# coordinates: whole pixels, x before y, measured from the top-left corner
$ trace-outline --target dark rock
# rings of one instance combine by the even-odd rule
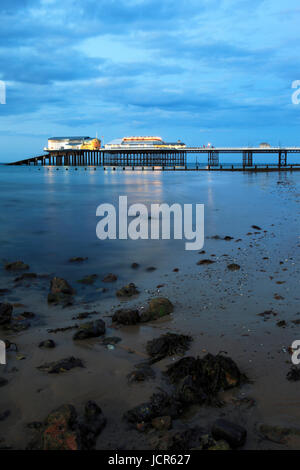
[[[106,329],[105,324],[103,320],[99,319],[99,320],[88,322],[80,325],[73,337],[73,340],[81,340],[89,338],[98,337],[104,334],[105,334]]]
[[[110,273],[106,275],[102,280],[102,282],[108,283],[117,281],[118,278],[117,277],[115,274]]]
[[[204,259],[199,261],[198,260],[197,265],[209,265],[215,263],[215,261],[213,260],[208,259]]]
[[[274,293],[274,299],[277,300],[284,300],[284,297],[276,293],[275,295]]]
[[[15,277],[15,282],[19,282],[19,281],[36,279],[37,278],[37,274],[35,273],[23,273],[22,275],[16,278]]]
[[[256,315],[266,318],[269,318],[271,316],[277,316],[277,313],[271,310],[267,310],[263,312]]]
[[[141,317],[141,321],[143,322],[155,320],[165,316],[173,312],[174,307],[173,306],[169,299],[161,297],[157,297],[150,300],[148,308],[145,312],[142,313]]]
[[[152,395],[149,402],[139,405],[128,411],[124,415],[124,419],[128,422],[135,425],[138,423],[151,422],[154,418],[162,416],[169,416],[172,418],[178,418],[182,412],[182,405],[175,399],[164,392],[160,392]]]
[[[240,270],[240,265],[239,265],[235,263],[230,263],[232,264],[227,265],[227,269],[231,271],[235,271]]]
[[[6,331],[17,333],[27,330],[31,325],[29,321],[25,319],[21,318],[23,317],[21,316],[18,318],[14,319],[8,324],[4,324],[3,327]]]
[[[21,320],[22,319],[31,319],[35,318],[36,315],[32,312],[24,312],[19,316]]]
[[[275,324],[279,327],[286,327],[287,325],[286,321],[284,320],[280,320],[282,321],[279,321]]]
[[[130,297],[139,294],[139,292],[136,287],[134,283],[131,283],[126,286],[123,287],[116,292],[117,297]]]
[[[112,318],[112,321],[119,324],[124,325],[134,325],[140,322],[140,318],[139,311],[135,309],[118,309],[114,314]]]
[[[171,356],[175,354],[183,354],[187,351],[192,340],[191,336],[182,335],[171,333],[167,333],[159,337],[148,342],[146,346],[147,353],[157,361],[158,361],[167,356]]]
[[[86,405],[85,404],[84,418],[79,425],[80,432],[82,445],[82,448],[86,450],[91,450],[95,447],[97,438],[105,426],[106,424],[106,420],[104,416],[100,407],[93,401],[88,401]]]
[[[69,262],[74,263],[79,263],[87,260],[89,258],[87,257],[73,257],[69,259]]]
[[[25,270],[29,269],[29,265],[24,263],[23,261],[14,261],[16,262],[6,263],[5,265],[5,269],[9,271],[12,271]]]
[[[61,278],[55,277],[51,280],[50,287],[50,292],[48,295],[48,303],[55,303],[53,304],[61,303],[65,305],[69,305],[72,304],[72,295],[76,293],[75,292],[74,290],[67,281]]]
[[[252,225],[251,228],[253,228],[255,230],[260,230],[258,231],[262,230],[262,228],[256,225]]]
[[[300,379],[300,368],[296,367],[298,366],[292,365],[288,373],[287,374],[287,380],[292,381],[299,381]]]
[[[8,380],[4,378],[0,377],[0,387],[2,387],[8,384]]]
[[[36,368],[40,370],[49,373],[49,374],[54,373],[56,374],[65,372],[77,367],[83,368],[84,367],[83,362],[79,359],[72,356],[67,358],[59,360],[54,362],[42,364],[42,365]]]
[[[55,277],[51,280],[50,287],[50,292],[53,294],[63,293],[64,294],[72,295],[74,294],[74,290],[73,289],[67,281],[62,278]]]
[[[215,421],[212,427],[212,436],[217,440],[225,440],[232,448],[236,448],[241,447],[245,444],[247,433],[246,429],[239,425],[223,419],[219,419]]]
[[[45,340],[39,343],[39,348],[45,348],[50,349],[55,348],[56,344],[55,343],[52,339],[49,339]]]
[[[77,281],[79,283],[80,283],[88,285],[92,285],[98,277],[98,275],[96,274],[90,274],[92,275],[88,275]]]
[[[136,269],[140,267],[141,266],[137,263],[135,262],[131,264],[131,268],[134,269]]]
[[[12,317],[13,306],[11,304],[7,303],[0,303],[0,325],[10,324]]]
[[[233,237],[229,236],[225,236],[224,239],[226,241],[230,241],[234,239]]]
[[[147,267],[146,270],[148,272],[152,272],[156,270],[158,268],[151,266],[149,267]]]

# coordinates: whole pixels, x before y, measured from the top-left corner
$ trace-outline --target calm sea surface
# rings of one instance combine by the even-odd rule
[[[185,255],[192,256],[184,251],[184,241],[99,241],[96,236],[96,225],[99,220],[96,216],[96,207],[102,203],[111,203],[118,206],[118,195],[128,195],[128,204],[143,203],[148,206],[152,203],[205,203],[205,236],[212,236],[217,234],[238,237],[248,232],[252,224],[265,227],[286,213],[292,214],[298,207],[300,173],[269,173],[255,174],[207,172],[133,172],[93,170],[55,169],[27,167],[10,167],[0,166],[0,256],[3,261],[21,259],[31,264],[31,270],[39,272],[58,272],[63,275],[72,275],[74,269],[69,266],[68,259],[73,256],[89,256],[89,270],[97,269],[105,272],[135,261],[144,264],[163,264],[174,260],[174,251],[179,258]],[[290,229],[286,236],[294,236]]]

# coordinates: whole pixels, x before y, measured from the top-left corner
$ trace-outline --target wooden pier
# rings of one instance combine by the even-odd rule
[[[158,168],[166,170],[202,170],[239,171],[243,170],[253,171],[300,170],[300,159],[298,164],[288,164],[288,155],[300,157],[300,147],[293,147],[281,148],[277,147],[257,148],[246,147],[224,148],[188,147],[183,149],[132,149],[112,150],[102,149],[94,151],[90,150],[67,150],[53,151],[40,155],[28,158],[8,164],[9,165],[34,165],[64,167],[74,166],[111,167],[115,168],[120,167],[124,169],[129,168],[133,169],[138,167],[155,169]],[[208,165],[202,166],[195,164],[191,167],[188,163],[188,155],[192,154],[201,156],[206,155]],[[227,158],[238,153],[241,157],[240,164],[229,165],[224,161],[220,162],[220,156]],[[262,165],[255,164],[255,155],[263,155],[267,162]],[[273,157],[273,161],[270,161],[270,157]]]

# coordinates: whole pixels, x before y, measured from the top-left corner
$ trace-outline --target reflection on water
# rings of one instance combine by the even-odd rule
[[[241,230],[247,232],[251,224],[265,225],[267,217],[269,224],[274,216],[284,210],[284,201],[280,197],[280,182],[289,181],[290,185],[300,180],[298,174],[268,173],[256,174],[204,172],[195,172],[131,171],[94,169],[70,168],[67,172],[65,168],[2,167],[0,169],[1,232],[0,237],[0,258],[14,260],[19,258],[30,262],[32,270],[43,272],[57,272],[70,274],[67,260],[73,256],[88,256],[90,261],[89,269],[106,272],[135,261],[147,264],[159,263],[163,264],[187,255],[184,250],[184,241],[164,240],[141,240],[137,241],[125,240],[99,241],[96,236],[96,209],[100,203],[111,203],[117,206],[119,195],[128,195],[128,204],[143,203],[149,208],[151,203],[193,203],[205,204],[205,234],[211,236],[217,234],[239,236]]]

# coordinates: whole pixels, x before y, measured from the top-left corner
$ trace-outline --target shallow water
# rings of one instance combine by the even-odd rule
[[[98,443],[99,448],[114,448],[119,437],[126,448],[149,446],[135,431],[128,436],[116,434],[122,414],[128,408],[147,399],[156,386],[161,386],[160,372],[168,361],[157,365],[157,380],[128,387],[126,375],[138,361],[145,357],[145,342],[167,330],[193,334],[194,339],[191,354],[226,351],[254,382],[235,393],[254,397],[257,403],[254,409],[227,411],[248,428],[247,448],[264,448],[272,445],[261,443],[255,425],[260,421],[296,426],[299,421],[298,400],[300,383],[289,383],[285,377],[291,363],[287,349],[295,339],[300,339],[300,329],[292,321],[299,318],[300,177],[299,173],[162,172],[83,170],[28,167],[0,167],[0,258],[3,262],[20,259],[29,264],[32,272],[54,274],[68,279],[77,291],[76,304],[70,308],[48,307],[46,299],[49,288],[49,278],[27,284],[14,284],[14,276],[1,269],[0,287],[12,290],[3,300],[25,304],[15,308],[16,314],[28,309],[38,314],[30,329],[14,338],[27,359],[17,362],[14,352],[8,353],[8,362],[1,375],[9,377],[10,383],[1,390],[1,409],[11,409],[11,416],[0,424],[0,437],[5,434],[7,442],[19,448],[24,448],[29,439],[24,428],[26,422],[41,420],[56,406],[66,402],[74,403],[80,408],[87,399],[97,399],[108,418],[108,425]],[[116,203],[120,195],[128,195],[128,203],[205,203],[205,255],[186,251],[182,240],[99,241],[96,236],[96,207],[103,202]],[[82,345],[73,345],[71,332],[53,335],[59,346],[52,351],[41,351],[37,346],[39,341],[49,336],[46,329],[73,324],[72,317],[85,309],[97,310],[110,327],[109,315],[120,303],[115,296],[115,290],[128,282],[135,282],[141,292],[139,297],[130,301],[128,305],[139,305],[158,294],[168,297],[175,305],[174,314],[168,319],[141,327],[130,327],[109,331],[109,335],[122,336],[122,344],[112,351],[105,350],[97,341],[89,341]],[[86,361],[88,368],[57,377],[49,377],[36,370],[36,366],[50,359],[58,359],[69,355],[79,356]],[[221,410],[201,408],[187,416],[187,422],[211,421]],[[100,276],[93,286],[83,287],[75,281],[92,272]],[[118,274],[118,282],[108,285],[101,282],[102,277],[109,272]],[[257,314],[273,309],[278,315],[266,321]],[[195,263],[203,258],[214,259],[215,264],[200,267]],[[74,256],[89,257],[81,264],[69,263],[68,259]],[[227,264],[237,262],[242,268],[235,272],[228,271]],[[231,241],[210,239],[214,235],[234,237]],[[280,320],[286,320],[287,328],[281,328],[275,324]],[[132,261],[141,264],[139,269],[131,270]],[[255,224],[263,229],[257,233],[250,227]],[[127,348],[133,348],[139,354],[128,354]],[[101,294],[98,289],[105,286],[110,290]],[[145,270],[150,266],[157,268],[152,273]],[[275,294],[283,297],[277,301]],[[10,371],[17,366],[18,372]]]

